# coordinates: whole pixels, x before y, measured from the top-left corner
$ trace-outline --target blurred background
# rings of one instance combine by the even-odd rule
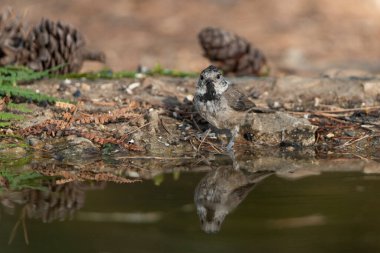
[[[208,60],[202,57],[202,52],[197,39],[197,34],[204,26],[214,26],[224,28],[246,38],[264,52],[274,73],[314,75],[331,68],[347,68],[364,69],[375,72],[380,71],[380,45],[378,41],[380,37],[380,0],[255,0],[194,0],[190,1],[168,0],[110,0],[106,1],[94,0],[2,0],[2,7],[9,6],[35,24],[43,17],[62,21],[79,29],[85,35],[89,48],[103,50],[106,54],[109,67],[115,70],[134,70],[140,64],[150,67],[159,64],[166,68],[194,71],[198,71],[208,65]],[[95,70],[103,67],[93,63],[86,63],[84,70]]]

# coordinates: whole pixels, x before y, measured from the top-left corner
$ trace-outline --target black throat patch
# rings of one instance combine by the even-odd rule
[[[216,93],[214,85],[212,81],[213,80],[206,80],[206,93],[204,95],[200,96],[200,101],[204,102],[211,101],[219,99],[219,97]]]

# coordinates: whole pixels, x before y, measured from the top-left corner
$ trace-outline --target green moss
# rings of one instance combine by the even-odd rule
[[[17,83],[22,82],[32,81],[35,80],[40,79],[49,75],[50,70],[41,72],[36,72],[28,68],[20,66],[6,66],[0,68],[0,86],[4,85],[8,85],[15,86]]]
[[[114,72],[110,70],[106,69],[98,72],[75,73],[72,73],[64,75],[55,76],[53,77],[62,78],[71,78],[76,79],[85,78],[90,80],[103,79],[111,79],[130,78],[134,78],[136,74],[136,72],[125,71],[115,72]]]
[[[0,112],[0,121],[8,121],[17,120],[21,120],[25,117],[24,116],[16,114],[5,112]]]
[[[43,187],[42,186],[42,181],[45,177],[42,175],[36,172],[32,171],[21,171],[10,169],[0,169],[0,177],[7,182],[7,189],[10,190],[15,191],[24,189],[28,188],[29,189],[37,189],[42,190],[45,188]],[[0,192],[4,190],[1,186],[0,188]]]
[[[32,102],[41,103],[48,102],[46,103],[54,104],[58,99],[42,94],[36,92],[31,90],[15,86],[11,86],[5,85],[1,86],[0,84],[0,96],[7,96],[17,100],[24,100]]]
[[[130,78],[134,78],[140,73],[135,71],[122,71],[114,72],[108,69],[106,69],[98,72],[76,73],[69,74],[57,76],[53,77],[62,78],[75,78],[73,79],[85,78],[90,80],[103,79],[113,79]],[[150,76],[160,76],[183,77],[196,77],[199,73],[191,72],[187,72],[175,70],[165,69],[160,66],[161,65],[157,65],[152,69],[143,74]]]
[[[189,72],[174,70],[162,68],[162,66],[158,64],[151,70],[146,73],[149,75],[158,75],[176,77],[196,77],[200,74],[193,72]]]
[[[30,113],[34,111],[29,108],[28,109],[28,104],[25,103],[17,104],[11,102],[7,104],[7,109],[13,111],[17,111],[23,113]]]
[[[8,127],[12,124],[9,122],[0,122],[0,128],[3,128]]]

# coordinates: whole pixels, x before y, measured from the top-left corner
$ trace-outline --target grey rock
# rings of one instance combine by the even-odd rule
[[[85,138],[73,136],[69,136],[55,146],[54,144],[54,148],[52,151],[54,156],[57,160],[66,162],[67,163],[87,163],[99,158],[101,155],[100,149],[96,146],[89,140]]]
[[[248,133],[251,135],[252,141],[258,144],[271,145],[279,145],[281,144],[299,146],[312,146],[315,142],[315,133],[318,127],[313,125],[305,118],[297,118],[282,112],[277,112],[273,113],[248,113],[241,129],[241,134]]]

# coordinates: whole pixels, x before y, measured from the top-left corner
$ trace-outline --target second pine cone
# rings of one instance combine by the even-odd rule
[[[225,74],[234,74],[238,76],[248,75],[259,76],[268,74],[268,68],[266,59],[263,53],[259,49],[255,48],[245,39],[237,35],[221,29],[219,28],[209,27],[202,29],[198,35],[199,41],[204,51],[204,56],[208,58],[211,62],[223,70]]]

